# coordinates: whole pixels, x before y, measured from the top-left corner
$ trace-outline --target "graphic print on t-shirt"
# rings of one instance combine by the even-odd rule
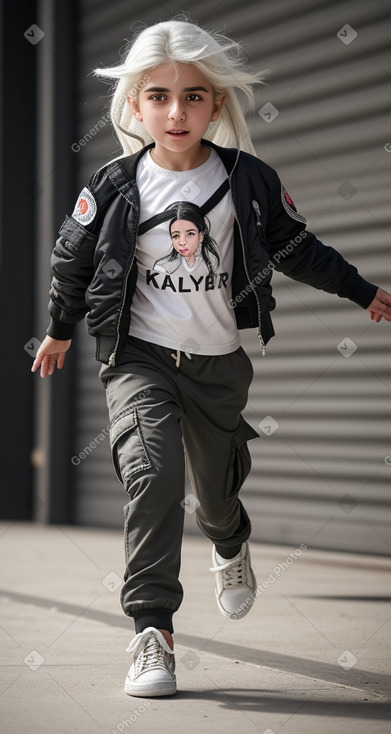
[[[152,269],[172,275],[182,265],[188,273],[194,273],[202,262],[206,264],[210,276],[215,276],[220,260],[217,243],[210,235],[210,224],[207,217],[203,217],[200,207],[192,202],[182,201],[173,203],[169,208],[173,213],[168,226],[171,243],[171,250],[167,255],[155,261]]]
[[[208,355],[226,354],[239,348],[240,340],[233,309],[228,305],[231,298],[231,278],[233,263],[233,228],[234,216],[230,192],[223,193],[218,203],[210,209],[206,205],[228,176],[216,152],[212,150],[208,161],[192,171],[178,172],[160,168],[147,153],[140,161],[137,172],[137,182],[141,200],[140,227],[136,250],[138,273],[136,289],[132,301],[129,334],[169,348]]]

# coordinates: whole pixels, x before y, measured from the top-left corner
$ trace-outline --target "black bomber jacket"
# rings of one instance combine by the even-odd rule
[[[82,192],[73,216],[66,218],[59,230],[51,260],[52,276],[49,306],[51,320],[47,334],[56,339],[71,339],[76,323],[86,315],[89,333],[96,338],[96,359],[114,366],[127,338],[131,316],[131,305],[137,279],[136,245],[140,206],[136,177],[137,163],[152,144],[137,153],[111,162],[92,175],[88,185]],[[299,214],[275,171],[256,157],[235,149],[222,148],[204,139],[203,144],[213,148],[219,155],[227,171],[235,215],[234,250],[232,277],[232,295],[228,305],[234,309],[238,329],[257,327],[263,354],[265,345],[274,334],[270,313],[275,307],[270,282],[274,268],[295,280],[349,299],[366,309],[375,296],[378,287],[362,279],[355,267],[347,262],[334,248],[325,245],[312,233],[306,230],[306,220]]]

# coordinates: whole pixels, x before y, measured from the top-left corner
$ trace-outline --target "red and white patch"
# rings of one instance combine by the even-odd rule
[[[95,200],[89,189],[85,187],[81,192],[78,198],[73,212],[71,217],[83,225],[89,225],[94,219],[97,212],[97,205]]]
[[[285,210],[289,216],[297,221],[301,222],[306,225],[306,220],[303,216],[298,213],[295,205],[291,197],[284,187],[281,184],[281,199]]]
[[[293,201],[289,194],[283,186],[283,189],[285,200],[290,208],[292,208],[296,213],[297,211],[297,210]]]

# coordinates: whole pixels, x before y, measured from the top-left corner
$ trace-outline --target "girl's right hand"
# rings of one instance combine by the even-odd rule
[[[41,366],[40,374],[41,378],[45,378],[48,375],[52,375],[56,366],[58,369],[62,369],[65,359],[65,353],[69,348],[71,344],[71,340],[56,340],[47,335],[39,348],[31,370],[33,373]]]

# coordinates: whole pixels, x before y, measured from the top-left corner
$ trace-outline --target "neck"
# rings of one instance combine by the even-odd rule
[[[150,151],[151,158],[160,167],[175,171],[184,171],[196,168],[208,160],[211,150],[199,142],[197,145],[183,152],[173,152],[157,144]]]

